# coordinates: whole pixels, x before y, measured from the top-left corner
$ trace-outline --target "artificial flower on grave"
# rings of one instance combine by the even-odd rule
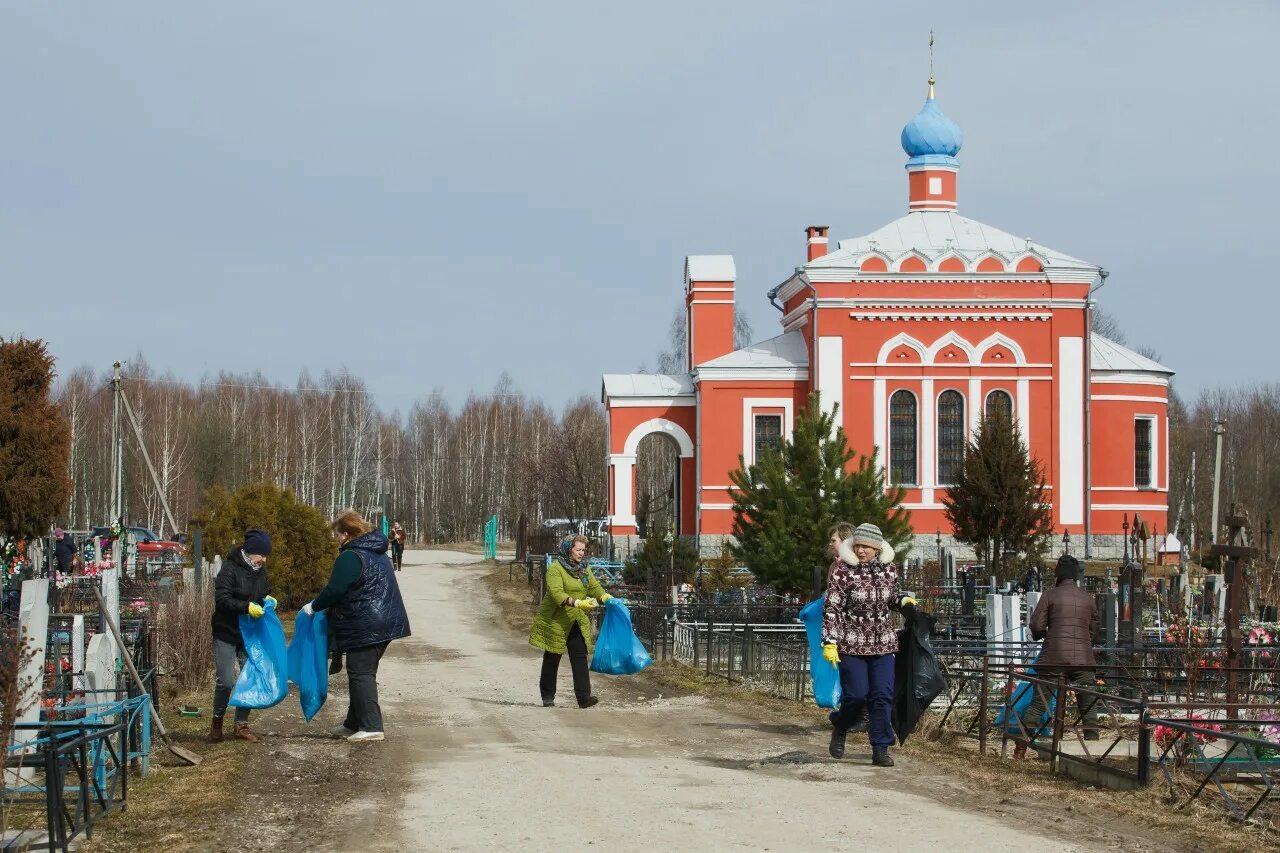
[[[1221,732],[1221,725],[1208,721],[1199,714],[1192,714],[1180,721],[1196,726],[1196,731],[1188,733],[1184,730],[1161,724],[1156,726],[1154,732],[1154,741],[1162,753],[1169,750],[1172,745],[1176,762],[1180,765],[1184,763],[1187,755],[1192,751],[1188,749],[1188,736],[1193,737],[1197,743],[1204,744],[1218,740],[1213,732]]]
[[[11,577],[20,574],[27,558],[26,540],[10,537],[0,536],[0,565],[6,576]]]
[[[1166,630],[1164,639],[1166,643],[1174,645],[1194,645],[1199,646],[1205,644],[1205,632],[1202,626],[1181,618],[1170,624]]]

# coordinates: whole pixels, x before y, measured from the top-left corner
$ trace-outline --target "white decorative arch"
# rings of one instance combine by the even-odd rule
[[[936,364],[936,355],[949,345],[953,345],[965,352],[971,364],[976,363],[976,351],[973,345],[964,338],[954,331],[950,331],[932,344],[928,349],[925,364]]]
[[[972,269],[977,272],[978,267],[985,259],[990,258],[997,260],[1006,272],[1011,270],[1011,265],[1009,257],[1003,253],[993,250],[986,250],[974,258]]]
[[[996,332],[977,344],[976,361],[979,362],[985,357],[985,353],[994,346],[1001,345],[1010,350],[1014,357],[1015,363],[1019,365],[1027,364],[1025,354],[1020,345],[1015,341],[1002,333]]]
[[[635,427],[628,436],[624,444],[623,455],[632,457],[636,455],[639,442],[648,435],[654,433],[665,433],[675,440],[679,448],[679,457],[692,457],[694,453],[694,445],[687,432],[679,425],[664,418],[655,418],[643,422]]]
[[[962,253],[954,249],[948,249],[938,256],[928,267],[929,271],[934,272],[941,272],[940,267],[943,262],[950,258],[955,258],[961,261],[966,271],[971,270],[971,263],[969,258]]]
[[[893,260],[889,255],[877,248],[871,248],[862,258],[859,265],[873,257],[879,258],[884,261],[886,267],[886,271],[892,269],[894,264]]]
[[[1015,272],[1018,265],[1025,259],[1029,257],[1035,259],[1042,268],[1048,266],[1049,261],[1043,254],[1035,250],[1029,249],[1013,256],[1007,265],[1007,269],[1011,272]]]
[[[877,359],[877,364],[884,365],[889,364],[889,356],[898,346],[905,345],[916,351],[920,357],[922,363],[928,363],[928,349],[921,341],[906,333],[900,333],[890,339],[881,347]]]
[[[902,264],[913,257],[918,258],[924,265],[926,271],[931,268],[931,259],[927,254],[915,249],[911,249],[902,255],[898,260],[896,264],[890,267],[896,272],[902,272]]]

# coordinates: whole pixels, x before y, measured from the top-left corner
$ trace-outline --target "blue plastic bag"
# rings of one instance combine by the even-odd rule
[[[838,669],[830,664],[822,655],[822,640],[823,608],[826,596],[822,596],[806,605],[799,613],[799,618],[804,625],[809,643],[811,680],[816,703],[819,707],[835,709],[839,706],[842,694]]]
[[[258,709],[273,707],[284,699],[288,690],[285,636],[272,600],[264,604],[264,615],[256,620],[246,614],[239,617],[239,625],[246,652],[246,661],[240,672],[229,702],[231,706]]]
[[[300,702],[305,719],[309,722],[323,706],[327,698],[328,678],[328,635],[327,614],[323,611],[310,615],[300,610],[296,615],[294,633],[287,650],[287,664],[288,680],[298,685]]]
[[[590,667],[592,671],[607,674],[620,675],[637,673],[653,663],[653,659],[635,634],[628,608],[618,598],[612,598],[605,602],[605,610]]]
[[[1046,692],[1047,706],[1039,721],[1023,719],[1021,727],[1018,722],[1027,712],[1035,696],[1035,687],[1032,683],[1024,681],[1018,684],[1013,693],[1010,702],[1002,707],[995,721],[995,726],[1012,735],[1019,735],[1023,733],[1023,725],[1029,735],[1034,729],[1038,730],[1037,737],[1043,734],[1043,726],[1051,720],[1056,706],[1056,691],[1042,687]],[[1036,671],[1033,666],[1026,668],[1026,674],[1036,676]],[[1011,709],[1013,714],[1007,714]]]

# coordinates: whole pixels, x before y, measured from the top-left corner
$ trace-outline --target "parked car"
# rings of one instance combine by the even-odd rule
[[[185,554],[185,547],[177,541],[162,539],[152,531],[144,527],[132,526],[127,528],[131,540],[136,543],[139,556],[144,558]],[[111,540],[111,529],[107,527],[93,527],[88,538],[99,537],[105,542]]]

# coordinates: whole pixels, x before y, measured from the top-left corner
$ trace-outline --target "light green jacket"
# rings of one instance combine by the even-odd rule
[[[570,599],[576,600],[590,597],[600,601],[607,593],[588,568],[584,568],[583,578],[575,578],[557,559],[552,561],[546,572],[546,591],[533,624],[529,641],[531,645],[554,654],[564,654],[566,650],[566,639],[574,624],[578,624],[590,654],[593,647],[589,617],[586,612],[568,604]]]

